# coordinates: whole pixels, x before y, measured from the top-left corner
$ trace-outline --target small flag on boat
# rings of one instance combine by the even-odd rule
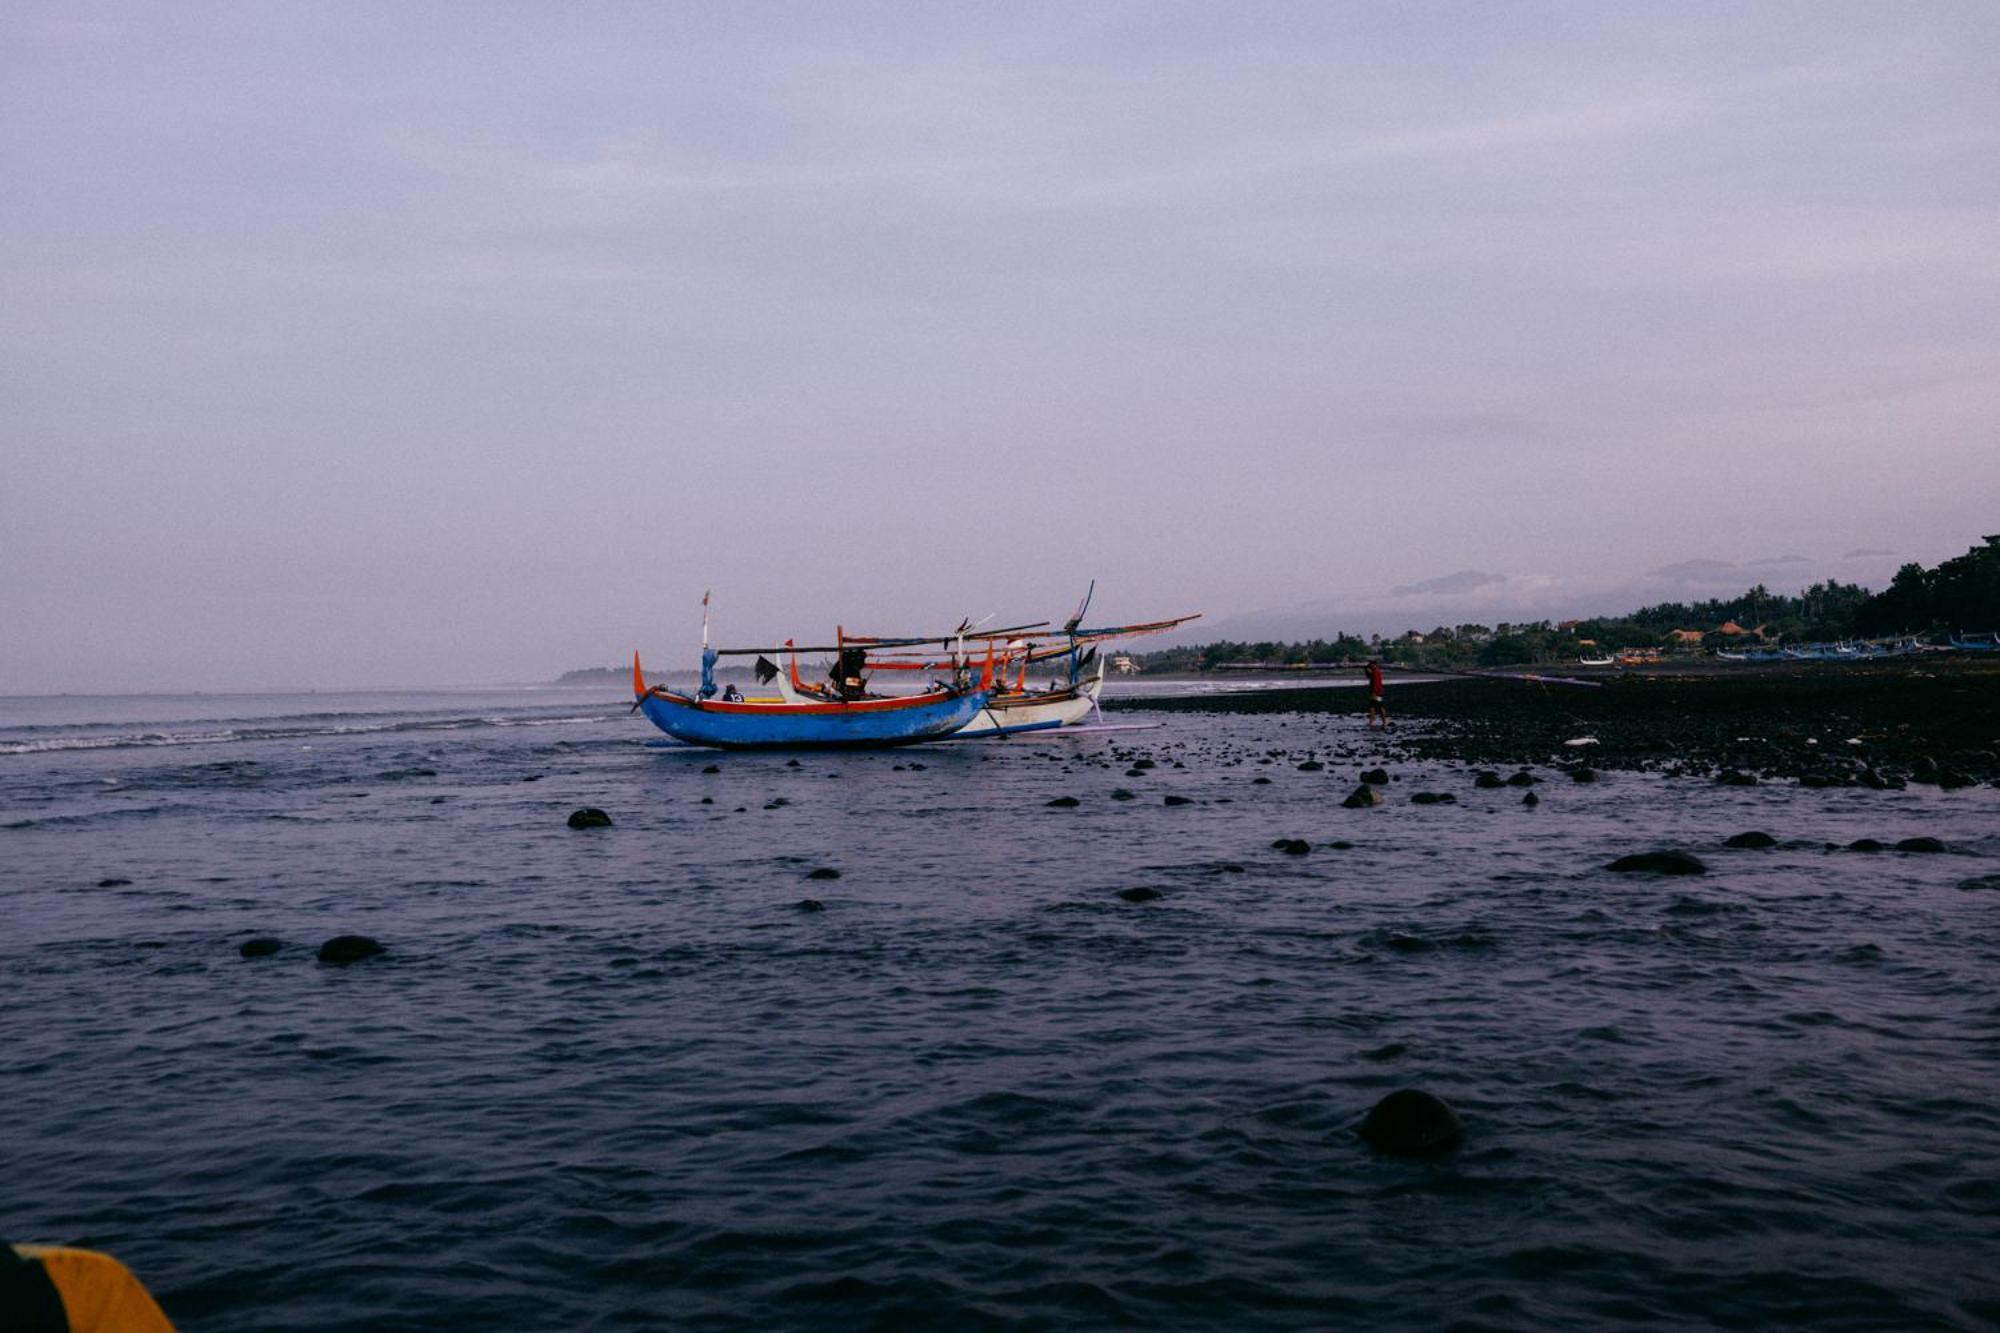
[[[755,666],[756,678],[760,684],[767,684],[778,675],[778,666],[760,654],[756,659]]]

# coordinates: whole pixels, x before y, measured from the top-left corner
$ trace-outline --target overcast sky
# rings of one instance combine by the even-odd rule
[[[1879,586],[1900,562],[1956,555],[2000,521],[2000,4],[1307,4],[102,4],[28,0],[0,28],[0,692],[535,680],[642,648],[661,663],[691,661],[703,588],[714,587],[720,640],[940,627],[965,614],[1061,618],[1092,576],[1107,619],[1308,607],[1332,628],[1463,620],[1517,605],[1599,612],[1683,576],[1699,595],[1849,576]]]

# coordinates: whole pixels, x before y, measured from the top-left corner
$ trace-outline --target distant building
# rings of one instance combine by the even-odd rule
[[[1123,654],[1114,655],[1111,661],[1111,666],[1114,671],[1122,675],[1138,674],[1140,670],[1138,663],[1129,655]]]
[[[1665,639],[1669,645],[1676,648],[1700,648],[1704,638],[1703,632],[1698,630],[1677,630],[1668,631]]]

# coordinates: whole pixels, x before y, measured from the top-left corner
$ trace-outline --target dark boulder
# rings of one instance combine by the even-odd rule
[[[1122,801],[1131,800],[1136,798],[1135,794],[1128,789],[1120,788],[1116,788],[1110,794],[1110,799]]]
[[[1943,842],[1933,837],[1921,836],[1904,839],[1895,844],[1895,850],[1900,852],[1934,854],[1946,852],[1947,848]]]
[[[1304,772],[1314,772],[1323,771],[1325,766],[1322,762],[1315,760],[1308,760],[1301,763],[1297,766],[1298,770]]]
[[[1192,799],[1184,796],[1170,794],[1163,797],[1163,805],[1168,806],[1182,806],[1192,804]]]
[[[1758,785],[1758,780],[1755,776],[1733,768],[1726,768],[1716,775],[1715,782],[1720,785],[1739,786],[1751,786]]]
[[[1364,783],[1343,800],[1342,807],[1352,809],[1378,806],[1383,803],[1383,798],[1374,786]]]
[[[1871,838],[1860,838],[1846,845],[1846,850],[1864,853],[1873,853],[1885,850],[1885,844],[1878,840]]]
[[[822,866],[814,869],[805,877],[810,880],[835,880],[841,878],[841,871],[835,868]]]
[[[1360,1136],[1379,1152],[1399,1156],[1429,1156],[1445,1152],[1458,1146],[1464,1139],[1464,1124],[1454,1110],[1440,1098],[1418,1089],[1401,1089],[1385,1096],[1368,1112],[1359,1129]]]
[[[1505,782],[1496,771],[1481,770],[1476,773],[1474,779],[1474,787],[1481,789],[1494,789],[1503,787]]]
[[[1073,796],[1061,796],[1050,800],[1045,803],[1046,808],[1073,808],[1080,805],[1080,800]]]
[[[1535,785],[1539,780],[1529,770],[1523,769],[1511,775],[1505,780],[1508,786],[1523,787]]]
[[[808,913],[817,913],[825,910],[823,903],[816,899],[809,898],[801,900],[794,905],[796,910]]]
[[[319,962],[343,965],[371,958],[386,952],[386,947],[370,937],[359,935],[341,935],[329,939],[320,946],[316,956]]]
[[[1673,850],[1657,850],[1620,857],[1607,865],[1605,869],[1622,873],[1653,873],[1669,875],[1704,874],[1706,866],[1691,854]]]
[[[719,765],[715,764],[708,764],[700,771],[704,774],[718,774],[722,771]]]
[[[1142,770],[1152,769],[1157,766],[1156,761],[1149,759],[1138,759],[1133,762],[1133,767]]]
[[[1156,889],[1144,886],[1135,886],[1122,889],[1116,891],[1116,897],[1130,903],[1141,903],[1155,900],[1161,897],[1160,892]]]
[[[243,942],[239,947],[239,955],[246,959],[269,956],[279,951],[282,947],[281,941],[271,937],[254,937]]]
[[[97,884],[97,888],[111,888],[129,886],[134,882],[129,879],[120,877],[113,877],[100,880]]]
[[[1426,791],[1421,791],[1412,794],[1410,803],[1420,805],[1447,804],[1456,803],[1456,798],[1454,794]]]
[[[1540,801],[1536,793],[1530,791],[1525,793],[1522,799],[1522,804],[1529,808],[1533,808],[1539,805]]]
[[[1741,849],[1758,849],[1772,847],[1778,841],[1771,835],[1761,831],[1749,831],[1727,838],[1723,845],[1728,848]]]
[[[1135,766],[1125,771],[1124,776],[1133,777],[1145,776],[1145,770]]]
[[[1572,781],[1578,783],[1594,783],[1599,781],[1599,775],[1597,771],[1586,766],[1569,770],[1569,775]]]
[[[2000,873],[1962,879],[1957,885],[1958,889],[1969,892],[1984,891],[2000,891]]]
[[[595,808],[579,808],[568,815],[567,826],[572,829],[586,829],[612,826],[613,821],[605,811]]]
[[[1280,839],[1272,844],[1277,849],[1289,855],[1304,855],[1310,852],[1311,848],[1310,844],[1302,839]]]
[[[1941,791],[1959,790],[1977,785],[1976,780],[1969,775],[1954,771],[1939,772],[1937,779],[1937,785]]]
[[[1380,767],[1361,772],[1359,779],[1363,784],[1380,785],[1386,785],[1391,781],[1390,776],[1386,770]]]

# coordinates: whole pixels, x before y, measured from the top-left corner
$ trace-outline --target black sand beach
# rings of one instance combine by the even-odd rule
[[[1485,678],[1391,681],[1387,698],[1395,729],[1380,741],[1410,758],[1489,765],[1587,765],[1596,769],[1670,771],[1692,776],[1731,773],[1814,785],[1867,786],[1921,781],[1953,786],[2000,783],[2000,662],[1967,656],[1943,655],[1881,664],[1816,663],[1673,667],[1598,673],[1559,669],[1551,674],[1603,681],[1597,689]],[[1302,688],[1175,698],[1120,698],[1106,702],[1110,710],[1361,715],[1367,703],[1361,691]]]

